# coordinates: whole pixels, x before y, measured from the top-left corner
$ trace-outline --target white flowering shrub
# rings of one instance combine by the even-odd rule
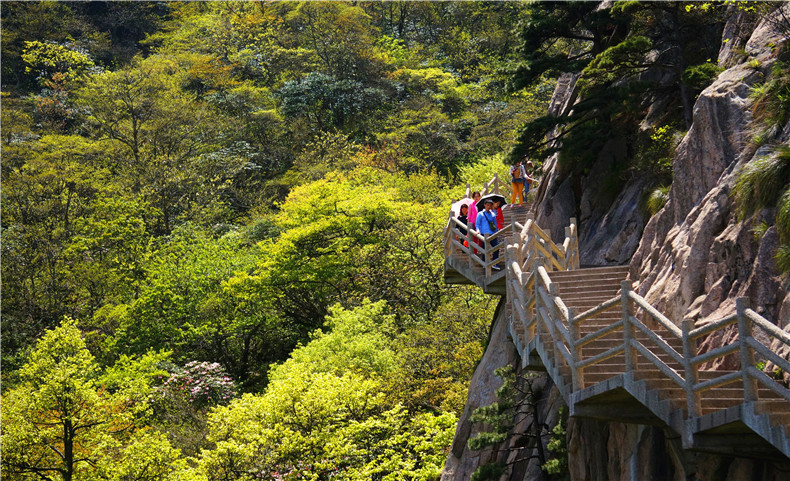
[[[215,363],[191,361],[182,368],[176,367],[172,371],[170,377],[165,380],[159,390],[163,397],[173,400],[185,401],[198,409],[218,404],[225,404],[236,395],[235,384],[219,363]]]

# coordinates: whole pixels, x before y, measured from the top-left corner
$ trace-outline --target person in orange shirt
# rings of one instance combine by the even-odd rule
[[[511,195],[511,204],[515,204],[517,199],[519,204],[524,204],[524,198],[525,184],[527,176],[527,173],[520,159],[510,168],[512,194]]]

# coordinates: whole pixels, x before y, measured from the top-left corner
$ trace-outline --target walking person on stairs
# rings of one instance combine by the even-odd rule
[[[510,170],[512,195],[511,193],[511,204],[516,204],[517,199],[519,204],[524,204],[524,193],[528,187],[525,188],[525,180],[527,176],[527,173],[523,165],[521,160],[517,160]]]

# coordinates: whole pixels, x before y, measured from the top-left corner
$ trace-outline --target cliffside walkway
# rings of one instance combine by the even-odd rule
[[[466,237],[461,235],[458,222],[451,217],[444,231],[446,283],[476,284],[486,292],[506,296],[506,313],[510,335],[522,360],[523,368],[548,372],[569,407],[571,416],[669,427],[680,436],[684,449],[749,457],[774,457],[777,451],[790,458],[790,391],[756,366],[769,360],[785,372],[790,372],[790,363],[770,349],[771,339],[790,346],[790,335],[748,307],[745,297],[737,300],[736,313],[696,328],[689,319],[677,325],[633,291],[626,267],[580,268],[576,221],[571,218],[563,244],[555,244],[533,219],[527,206],[504,210],[510,225],[493,236],[482,236],[468,228]],[[736,341],[700,354],[698,344],[710,335],[725,340],[724,331],[738,333]],[[502,259],[490,260],[494,249],[502,251],[506,268],[498,271],[491,267]],[[483,188],[489,192],[510,187],[495,178]],[[737,366],[736,370],[718,370],[707,368],[715,364]],[[486,258],[486,262],[462,243],[464,239]],[[490,238],[500,236],[504,242],[492,248]],[[479,239],[482,245],[474,246],[472,240]]]

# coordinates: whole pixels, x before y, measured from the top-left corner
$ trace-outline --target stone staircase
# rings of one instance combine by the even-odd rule
[[[653,425],[666,425],[681,433],[690,429],[684,425],[688,415],[686,391],[665,376],[655,364],[637,354],[634,375],[627,379],[624,354],[620,353],[587,368],[584,373],[583,388],[570,395],[571,414],[613,421],[627,421]],[[690,445],[700,450],[714,452],[744,453],[744,443],[748,440],[751,456],[771,456],[770,444],[790,458],[790,404],[775,392],[765,387],[758,387],[758,401],[744,408],[744,388],[736,382],[705,391],[701,395],[702,416],[691,422],[694,434],[688,441]],[[593,308],[618,295],[621,285],[628,275],[628,266],[618,267],[602,267],[549,273],[551,280],[558,285],[558,293],[573,315]],[[620,309],[595,314],[578,327],[578,336],[582,337],[612,325],[623,317]],[[624,343],[622,331],[612,331],[611,335],[596,339],[581,348],[581,358],[592,358]],[[646,333],[636,330],[633,336],[669,367],[680,373],[684,373],[684,365],[662,350],[651,348],[652,340]],[[682,357],[684,342],[655,322],[650,328]],[[572,377],[571,367],[563,365],[553,370],[563,379],[554,381],[566,389]],[[699,370],[699,381],[710,380],[736,371],[714,370]],[[755,435],[755,431],[766,434],[769,444]],[[552,354],[553,348],[547,347],[547,354]],[[751,418],[752,423],[744,422],[745,418]]]
[[[464,247],[459,223],[451,216],[444,231],[445,251],[445,282],[452,284],[475,284],[490,294],[504,295],[509,334],[526,369],[546,371],[553,380],[573,416],[665,427],[679,435],[684,449],[729,455],[774,458],[779,454],[790,458],[790,390],[757,368],[759,362],[768,361],[790,373],[790,362],[772,350],[771,340],[790,348],[790,335],[748,307],[746,298],[736,299],[736,312],[702,326],[670,320],[633,291],[632,283],[627,281],[627,266],[580,268],[578,229],[572,217],[563,242],[557,245],[536,223],[528,206],[509,206],[504,210],[506,226],[492,238],[475,237],[489,245],[484,252],[490,259],[483,262],[479,248]],[[700,354],[699,347],[709,335],[735,340]],[[734,371],[707,369],[707,365],[733,366]],[[494,248],[505,254],[496,261],[490,260]],[[499,247],[490,246],[490,238],[503,239]],[[496,176],[483,190],[499,185]],[[493,269],[493,263],[506,266],[502,269]]]

